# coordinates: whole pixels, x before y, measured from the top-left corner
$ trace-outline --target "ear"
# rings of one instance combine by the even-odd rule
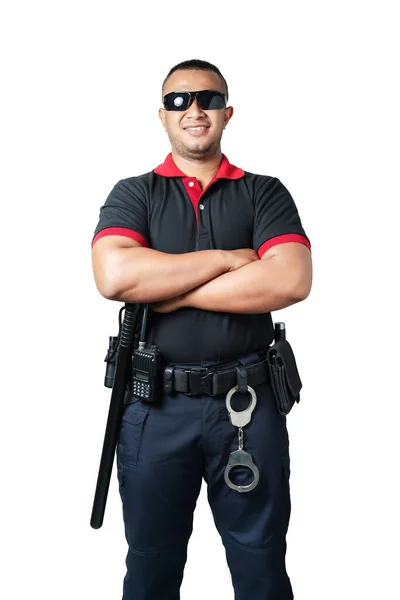
[[[159,117],[165,130],[166,130],[165,119],[166,119],[165,110],[164,108],[159,108]]]
[[[232,117],[233,115],[234,110],[233,107],[228,107],[225,109],[224,120],[224,129]]]

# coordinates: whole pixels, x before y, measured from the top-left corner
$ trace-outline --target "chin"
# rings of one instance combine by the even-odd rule
[[[186,156],[189,158],[196,158],[200,157],[214,154],[218,148],[219,140],[215,140],[211,143],[207,143],[206,145],[197,145],[190,147],[185,145],[181,142],[177,143],[174,139],[174,143],[171,145],[177,153],[182,156]]]
[[[185,147],[186,152],[190,155],[195,156],[200,156],[209,154],[214,152],[216,148],[219,144],[214,142],[203,146],[201,145],[196,145],[193,147]]]
[[[209,147],[199,148],[195,148],[187,149],[188,154],[195,155],[202,155],[209,154],[212,149],[212,147],[208,146]]]

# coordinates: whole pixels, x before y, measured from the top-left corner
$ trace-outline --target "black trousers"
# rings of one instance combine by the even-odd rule
[[[190,397],[178,392],[164,396],[159,404],[149,405],[138,401],[125,408],[117,451],[119,489],[122,498],[126,538],[129,548],[126,560],[127,571],[123,587],[123,600],[179,600],[184,568],[187,557],[187,545],[192,532],[193,514],[203,478],[207,485],[208,500],[225,549],[236,600],[293,600],[293,593],[285,565],[286,537],[290,515],[289,477],[290,473],[289,444],[285,418],[277,412],[269,382],[255,387],[257,404],[250,423],[244,427],[244,449],[251,454],[260,474],[259,484],[251,492],[240,493],[228,487],[224,480],[224,472],[231,452],[238,449],[238,430],[230,422],[225,403],[226,395]],[[252,473],[240,466],[231,471],[231,478],[235,483],[244,485],[252,480]],[[249,404],[250,395],[236,393],[232,399],[232,408],[240,410]],[[215,600],[210,589],[209,600]]]

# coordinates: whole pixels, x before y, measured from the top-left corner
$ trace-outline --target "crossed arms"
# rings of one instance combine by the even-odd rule
[[[171,312],[183,307],[192,307],[206,310],[236,313],[263,313],[282,309],[305,299],[310,293],[312,282],[312,264],[310,250],[301,243],[289,242],[273,246],[259,259],[257,253],[250,249],[230,251],[218,250],[206,250],[182,254],[168,254],[142,247],[140,243],[128,237],[110,235],[98,239],[92,248],[92,264],[97,289],[106,298],[127,303],[149,303],[154,311],[162,313]]]

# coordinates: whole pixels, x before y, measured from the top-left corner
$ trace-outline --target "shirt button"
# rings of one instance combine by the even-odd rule
[[[204,208],[204,205],[203,204],[199,204],[200,211],[201,210],[205,209]]]
[[[190,181],[188,185],[190,186],[188,187],[193,187],[194,186],[194,182],[192,181]]]

